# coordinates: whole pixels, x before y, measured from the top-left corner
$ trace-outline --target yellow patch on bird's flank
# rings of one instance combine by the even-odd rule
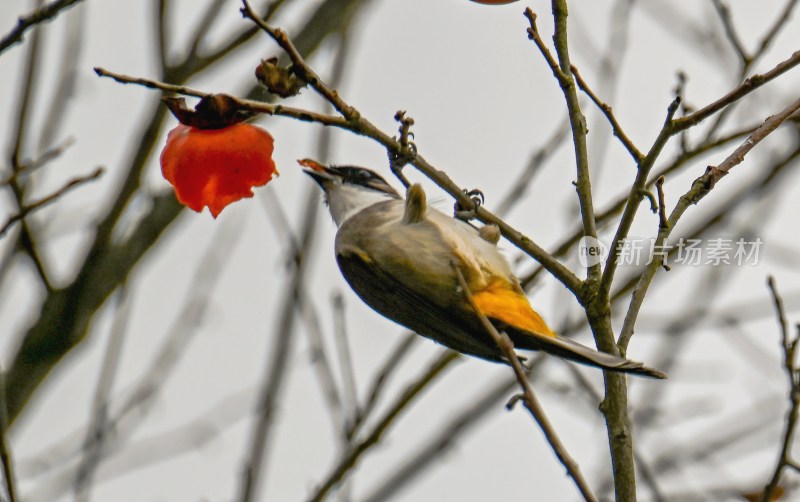
[[[472,293],[473,299],[479,310],[488,318],[496,320],[517,328],[541,335],[556,337],[555,333],[549,328],[542,318],[531,306],[527,298],[510,285],[500,282],[494,282],[484,290]]]

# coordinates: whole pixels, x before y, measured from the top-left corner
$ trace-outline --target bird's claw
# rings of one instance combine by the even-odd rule
[[[464,189],[463,191],[470,199],[472,203],[472,208],[466,208],[458,201],[455,202],[454,207],[454,217],[463,221],[469,221],[476,218],[477,209],[485,202],[485,197],[481,190],[477,189],[468,190]]]
[[[396,113],[394,117],[400,124],[398,131],[399,135],[392,138],[399,144],[400,148],[394,151],[389,151],[389,158],[390,168],[393,174],[400,179],[407,188],[410,184],[402,172],[403,167],[416,159],[417,153],[417,147],[412,140],[415,134],[409,130],[414,123],[414,119],[405,115],[405,111],[400,110]]]

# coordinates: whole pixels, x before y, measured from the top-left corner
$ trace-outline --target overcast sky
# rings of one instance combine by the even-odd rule
[[[187,210],[169,229],[158,249],[141,264],[129,286],[126,335],[114,392],[123,392],[142,377],[161,342],[174,330],[187,297],[198,291],[195,280],[210,268],[204,257],[211,245],[221,248],[220,274],[180,363],[129,445],[100,468],[93,499],[123,501],[231,500],[235,494],[250,432],[250,416],[289,277],[285,234],[272,215],[280,206],[297,232],[312,183],[299,169],[295,159],[316,156],[320,127],[273,117],[257,120],[276,137],[275,161],[282,175],[250,199],[229,206],[217,220]],[[549,4],[541,0],[488,8],[465,0],[373,0],[354,27],[341,95],[387,133],[395,131],[394,113],[402,108],[417,121],[413,129],[419,152],[463,187],[480,187],[491,210],[499,205],[530,158],[565,122],[564,101],[557,83],[526,33],[525,5],[539,13],[543,39],[551,42],[552,26]],[[35,105],[34,132],[55,118],[49,112],[67,25],[83,17],[85,37],[78,50],[76,90],[54,141],[75,140],[62,157],[39,173],[36,195],[48,194],[71,178],[105,166],[103,179],[74,191],[38,216],[48,230],[44,251],[59,284],[69,280],[84,251],[87,226],[110,201],[141,120],[159,96],[156,92],[95,77],[94,65],[131,75],[157,78],[152,41],[152,2],[88,0],[45,28],[46,77]],[[736,273],[710,302],[722,308],[737,305],[753,308],[752,322],[745,324],[752,350],[735,346],[714,326],[701,326],[684,353],[686,359],[666,383],[631,381],[632,404],[660,385],[677,410],[696,405],[696,418],[673,428],[669,416],[639,440],[644,451],[709,431],[724,413],[756,402],[757,395],[779,411],[758,440],[778,443],[783,393],[760,395],[765,381],[780,380],[776,334],[764,278],[773,273],[786,296],[791,319],[800,320],[800,273],[790,258],[797,250],[798,176],[787,175],[781,200],[751,204],[752,226],[764,243],[760,262]],[[613,88],[598,87],[639,149],[648,149],[663,122],[680,70],[688,76],[686,102],[702,107],[736,86],[731,47],[718,48],[700,36],[718,24],[710,2],[655,2],[635,2],[626,36],[629,41]],[[521,408],[509,413],[501,403],[397,500],[576,500],[577,493],[539,431]],[[302,500],[332,467],[339,448],[310,359],[307,327],[299,320],[285,397],[279,410],[263,500]],[[113,315],[110,304],[94,323],[89,339],[56,370],[11,438],[23,491],[34,500],[49,500],[61,469],[36,478],[36,457],[87,422]],[[356,501],[370,493],[400,461],[418,449],[490,387],[510,376],[507,368],[476,360],[462,360],[452,367],[366,458],[351,488]],[[357,385],[362,399],[376,370],[404,335],[403,329],[378,316],[359,301],[339,275],[332,253],[335,228],[321,202],[306,292],[321,321],[326,342],[333,348],[332,297],[342,293]],[[549,249],[578,225],[574,194],[574,157],[567,141],[531,184],[527,197],[506,214],[510,223]],[[573,389],[551,387],[539,396],[561,436],[593,485],[599,486],[609,468],[605,427],[595,404]],[[597,207],[603,208],[627,190],[636,169],[595,109],[586,101]],[[602,59],[614,39],[610,28],[611,2],[572,2],[570,21],[573,61],[589,81],[601,82]],[[628,355],[647,362],[668,319],[678,317],[703,271],[689,266],[674,273],[683,277],[651,292]],[[216,70],[189,84],[207,91],[238,93],[249,86],[258,60],[280,52],[265,34]],[[714,476],[719,486],[748,485],[765,480],[776,450],[726,462],[717,470],[672,474],[667,486],[702,487],[704,476]],[[0,54],[0,166],[5,166],[27,43]],[[0,333],[16,333],[28,322],[41,292],[29,286],[32,272],[22,267],[5,279],[4,292],[14,291],[0,302]],[[737,116],[742,125],[757,123],[797,98],[798,74],[795,70],[749,98]],[[385,149],[366,139],[336,130],[329,159],[334,163],[370,166],[388,176]],[[537,310],[557,329],[578,318],[572,295],[550,277],[530,293]],[[746,48],[755,48],[783,2],[730,2]],[[754,70],[767,71],[800,47],[800,22],[795,15]],[[719,163],[733,147],[701,157],[666,182],[666,194],[671,206],[708,164]],[[762,159],[781,151],[780,131],[721,183],[719,193],[745,185]],[[437,355],[441,348],[421,339],[389,388],[395,394]],[[181,47],[198,16],[195,2],[179,1],[171,9],[170,45]],[[275,22],[292,34],[316,2],[297,0]],[[236,1],[230,0],[209,39],[216,40],[243,24]],[[17,16],[31,9],[31,1],[6,0],[0,4],[0,34],[11,29]],[[630,235],[652,238],[658,222],[644,205]],[[563,363],[545,364],[541,383],[574,383]],[[154,154],[144,183],[155,193],[169,189]],[[330,77],[334,51],[327,47],[309,61],[324,78]],[[307,90],[290,104],[322,111],[322,101]],[[446,194],[424,181],[430,197],[445,212],[453,204]],[[0,336],[0,362],[7,368],[15,341],[8,335]],[[747,354],[775,363],[757,374],[745,361]],[[603,389],[601,372],[579,368],[597,390]],[[514,263],[521,275],[535,266],[526,258]],[[712,206],[723,196],[715,192],[700,204]],[[190,422],[195,427],[190,435],[173,432]],[[2,200],[4,215],[12,210],[7,193]],[[511,260],[521,253],[501,242]],[[416,182],[424,179],[410,167],[406,174]],[[129,216],[133,220],[142,208],[133,203]],[[167,459],[152,462],[162,448]],[[586,329],[578,339],[591,345]],[[43,151],[34,141],[26,151]],[[581,270],[574,255],[569,266]]]

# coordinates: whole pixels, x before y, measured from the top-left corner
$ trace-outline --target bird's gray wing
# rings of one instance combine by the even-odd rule
[[[339,246],[336,257],[340,270],[351,287],[365,303],[382,315],[422,335],[446,346],[463,353],[494,361],[501,360],[500,350],[482,329],[476,329],[477,317],[473,314],[468,316],[451,306],[443,305],[428,295],[417,290],[403,277],[388,271],[360,249],[346,246]],[[452,291],[457,292],[455,283]]]

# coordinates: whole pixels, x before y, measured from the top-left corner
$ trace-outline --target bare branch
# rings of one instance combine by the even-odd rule
[[[688,115],[674,120],[670,126],[670,133],[673,134],[689,128],[699,123],[730,104],[735,102],[767,83],[789,71],[800,63],[800,49],[792,54],[789,58],[775,66],[774,68],[763,74],[757,74],[745,79],[743,83],[724,96],[700,109]]]
[[[647,185],[647,180],[651,169],[670,137],[670,126],[682,100],[678,95],[669,105],[664,123],[649,152],[638,166],[637,174],[632,185],[613,239],[610,246],[610,251],[606,261],[599,291],[600,295],[608,295],[617,269],[620,245],[627,236],[633,224],[643,193]]]
[[[357,410],[357,414],[353,419],[346,434],[350,437],[355,437],[360,428],[375,410],[380,397],[385,390],[390,378],[408,354],[413,345],[421,338],[416,333],[410,332],[405,334],[399,343],[389,354],[385,361],[381,366],[377,374],[373,379],[365,401]]]
[[[510,184],[510,188],[508,192],[501,200],[497,207],[496,211],[498,215],[503,216],[517,203],[522,199],[535,177],[548,159],[550,159],[558,148],[565,142],[569,132],[569,125],[567,119],[555,129],[550,137],[544,141],[542,145],[531,153],[527,164],[514,181]]]
[[[581,109],[571,68],[567,37],[567,4],[565,0],[551,0],[555,27],[553,37],[558,60],[554,60],[538,34],[535,14],[529,7],[524,11],[530,25],[528,31],[529,37],[535,42],[550,66],[562,90],[567,106],[572,134],[575,154],[577,176],[576,187],[584,232],[585,236],[597,238],[595,214],[593,205],[586,139],[587,131],[586,120]],[[593,281],[599,279],[601,272],[600,263],[588,267],[587,273],[588,278]]]
[[[778,460],[770,479],[761,495],[761,502],[773,501],[772,496],[778,488],[783,470],[787,467],[796,468],[797,464],[792,458],[792,450],[793,440],[800,415],[800,370],[798,370],[796,358],[798,343],[800,343],[800,324],[797,328],[798,333],[793,340],[789,333],[789,328],[782,299],[775,284],[774,279],[771,275],[768,279],[768,285],[775,307],[776,314],[781,335],[781,346],[783,354],[783,366],[789,382],[789,395],[790,407],[787,413],[782,445]]]
[[[712,185],[728,172],[729,170],[743,161],[746,154],[757,144],[776,129],[792,115],[800,109],[800,99],[798,99],[788,106],[782,111],[774,115],[767,118],[762,125],[753,132],[748,139],[720,164],[715,169]]]
[[[202,17],[192,34],[189,38],[190,42],[190,46],[185,57],[186,62],[196,59],[201,42],[210,30],[214,22],[218,19],[222,8],[225,4],[227,0],[210,0]],[[166,57],[162,59],[166,62]],[[270,2],[273,3],[280,3],[278,2]]]
[[[664,176],[676,171],[691,160],[709,151],[720,147],[732,141],[752,133],[758,127],[754,126],[748,126],[716,139],[708,139],[700,143],[695,147],[684,151],[658,171],[645,183],[645,190],[641,193],[646,196],[648,194],[653,195],[647,189],[652,186],[659,177]],[[621,198],[604,210],[599,212],[597,216],[598,224],[606,223],[625,209],[627,198]],[[556,247],[552,254],[557,257],[564,256],[579,240],[583,234],[581,229],[575,229],[572,234]],[[545,269],[539,265],[533,272],[521,278],[521,283],[525,288],[534,283]]]
[[[49,162],[56,159],[62,155],[66,149],[74,144],[74,138],[68,138],[60,144],[47,150],[38,157],[32,160],[22,163],[16,170],[12,170],[11,174],[0,180],[0,186],[13,185],[23,175],[29,174],[43,166]]]
[[[8,427],[6,397],[3,374],[0,370],[0,463],[2,467],[8,499],[9,502],[17,502],[16,489],[16,480],[13,459],[7,441],[7,433]]]
[[[169,51],[167,39],[168,28],[167,23],[168,19],[167,0],[154,0],[154,21],[156,36],[156,43],[158,58],[158,63],[162,70],[162,75],[169,66],[168,55]]]
[[[57,16],[61,11],[81,1],[82,0],[56,0],[51,3],[44,6],[25,16],[20,17],[15,28],[0,40],[0,54],[11,46],[22,41],[24,33],[29,29],[37,25],[50,20]]]
[[[535,395],[510,338],[505,332],[499,333],[478,307],[473,298],[466,280],[457,264],[453,263],[453,268],[458,278],[459,285],[465,297],[474,312],[479,318],[484,328],[501,350],[506,360],[512,367],[518,382],[522,390],[522,394],[515,396],[509,404],[509,409],[513,404],[513,399],[521,399],[528,410],[543,432],[548,442],[559,460],[564,466],[568,474],[572,478],[581,494],[586,501],[597,501],[583,476],[577,463],[569,454],[546,415],[541,405]]]
[[[541,53],[550,68],[553,75],[562,86],[569,85],[569,79],[563,72],[558,62],[549,49],[539,33],[538,28],[536,23],[537,17],[536,13],[530,8],[526,8],[524,14],[528,20],[530,25],[527,31],[529,39],[533,41]]]
[[[263,114],[283,116],[307,122],[314,122],[324,125],[345,128],[349,127],[347,121],[339,117],[319,113],[291,107],[287,107],[279,104],[273,104],[252,100],[242,99],[230,96],[233,103],[241,109]],[[149,79],[129,76],[109,71],[95,66],[94,71],[98,76],[111,78],[116,81],[123,84],[133,84],[177,94],[202,98],[214,94],[205,92],[184,86],[169,84]]]
[[[380,442],[381,438],[403,411],[407,410],[416,397],[453,362],[459,359],[460,354],[451,350],[447,350],[437,357],[424,373],[406,387],[401,393],[397,401],[393,403],[365,438],[352,445],[348,451],[344,453],[337,464],[308,500],[315,502],[321,502],[332,489],[338,485],[357,464],[365,453]]]
[[[666,210],[665,193],[664,195],[663,185],[665,181],[665,176],[661,176],[656,180],[656,185],[658,196],[658,203],[657,207],[659,219],[659,230],[667,228],[669,224],[667,219]]]
[[[746,153],[773,131],[800,107],[800,98],[778,114],[768,117],[762,125],[758,128],[732,153],[717,167],[710,166],[705,173],[694,181],[690,190],[681,197],[669,217],[667,227],[661,229],[655,241],[655,246],[663,246],[678,221],[691,204],[696,204],[713,189],[718,180],[728,173],[735,166],[742,162]],[[656,272],[662,261],[660,257],[655,257],[645,270],[640,277],[632,296],[618,340],[618,344],[622,350],[626,349],[634,330],[634,325],[648,288]]]
[[[404,486],[433,466],[456,445],[460,437],[476,426],[503,403],[518,384],[511,374],[509,377],[498,382],[479,394],[475,395],[468,405],[449,414],[453,419],[443,425],[430,437],[421,442],[422,446],[397,468],[392,471],[388,478],[363,498],[364,502],[382,502],[388,500]],[[530,362],[526,374],[531,376],[536,369],[540,369],[545,356],[539,355]]]
[[[84,448],[84,456],[78,469],[73,487],[76,501],[88,502],[90,498],[90,493],[95,474],[103,456],[104,442],[108,430],[109,408],[109,399],[118,367],[130,311],[127,283],[123,283],[116,295],[115,315],[110,332],[92,405],[92,413],[91,422],[87,430]]]
[[[294,267],[287,285],[279,315],[273,331],[274,343],[269,344],[265,371],[257,399],[256,418],[252,428],[248,451],[241,483],[237,488],[239,492],[235,500],[243,502],[249,502],[258,499],[258,488],[265,470],[264,464],[271,445],[269,441],[273,426],[275,413],[283,388],[291,349],[294,339],[295,303],[303,297],[304,281],[308,255],[307,251],[312,243],[318,218],[317,204],[318,198],[316,189],[312,188],[306,200],[301,232],[300,247],[294,257]]]
[[[339,112],[346,120],[351,121],[358,120],[360,113],[340,98],[337,92],[330,87],[307,65],[302,56],[283,30],[269,26],[251,7],[247,0],[242,0],[243,7],[241,11],[244,16],[250,19],[260,28],[271,36],[275,41],[289,56],[294,66],[294,70],[298,77],[305,81]]]
[[[764,74],[751,76],[741,85],[718,100],[689,115],[676,119],[674,117],[680,103],[680,96],[668,108],[667,119],[648,153],[639,165],[637,176],[631,189],[627,203],[611,246],[611,251],[607,259],[600,290],[600,294],[608,294],[616,269],[618,254],[617,249],[622,240],[627,237],[641,199],[641,190],[645,185],[647,177],[656,159],[671,136],[689,128],[743,97],[759,87],[781,75],[800,63],[800,51],[796,51],[791,57]]]
[[[29,204],[24,205],[20,210],[20,212],[8,218],[6,222],[0,229],[0,238],[17,222],[23,220],[27,215],[48,205],[55,201],[73,189],[85,183],[98,179],[104,172],[104,168],[99,167],[92,173],[72,179],[55,192]]]
[[[762,55],[764,54],[774,40],[782,30],[789,22],[792,17],[792,12],[798,4],[798,0],[787,0],[783,10],[776,15],[774,23],[766,32],[752,58],[751,64]]]
[[[637,164],[642,162],[644,156],[633,143],[629,137],[625,133],[613,113],[612,107],[599,99],[595,93],[589,88],[587,84],[580,75],[576,67],[572,65],[572,72],[581,90],[585,92],[606,117],[611,125],[613,133],[620,141],[627,150]]]
[[[66,16],[65,23],[64,37],[61,43],[61,52],[58,58],[57,82],[50,95],[47,104],[43,105],[43,109],[48,111],[48,119],[43,125],[37,141],[36,153],[45,150],[51,149],[56,137],[69,115],[68,110],[76,95],[76,88],[80,71],[78,67],[84,46],[84,38],[89,33],[86,28],[87,8],[79,8]]]
[[[345,319],[345,308],[344,299],[341,292],[336,292],[332,299],[332,310],[334,318],[334,330],[336,351],[338,358],[342,384],[342,394],[344,403],[346,407],[345,411],[346,421],[350,422],[358,413],[357,387],[352,355],[348,338],[348,332]],[[346,436],[347,431],[343,431]]]
[[[712,3],[717,11],[723,26],[726,35],[731,44],[738,56],[742,67],[746,67],[751,62],[752,58],[747,52],[743,45],[733,24],[732,18],[728,6],[721,0],[712,0]]]

